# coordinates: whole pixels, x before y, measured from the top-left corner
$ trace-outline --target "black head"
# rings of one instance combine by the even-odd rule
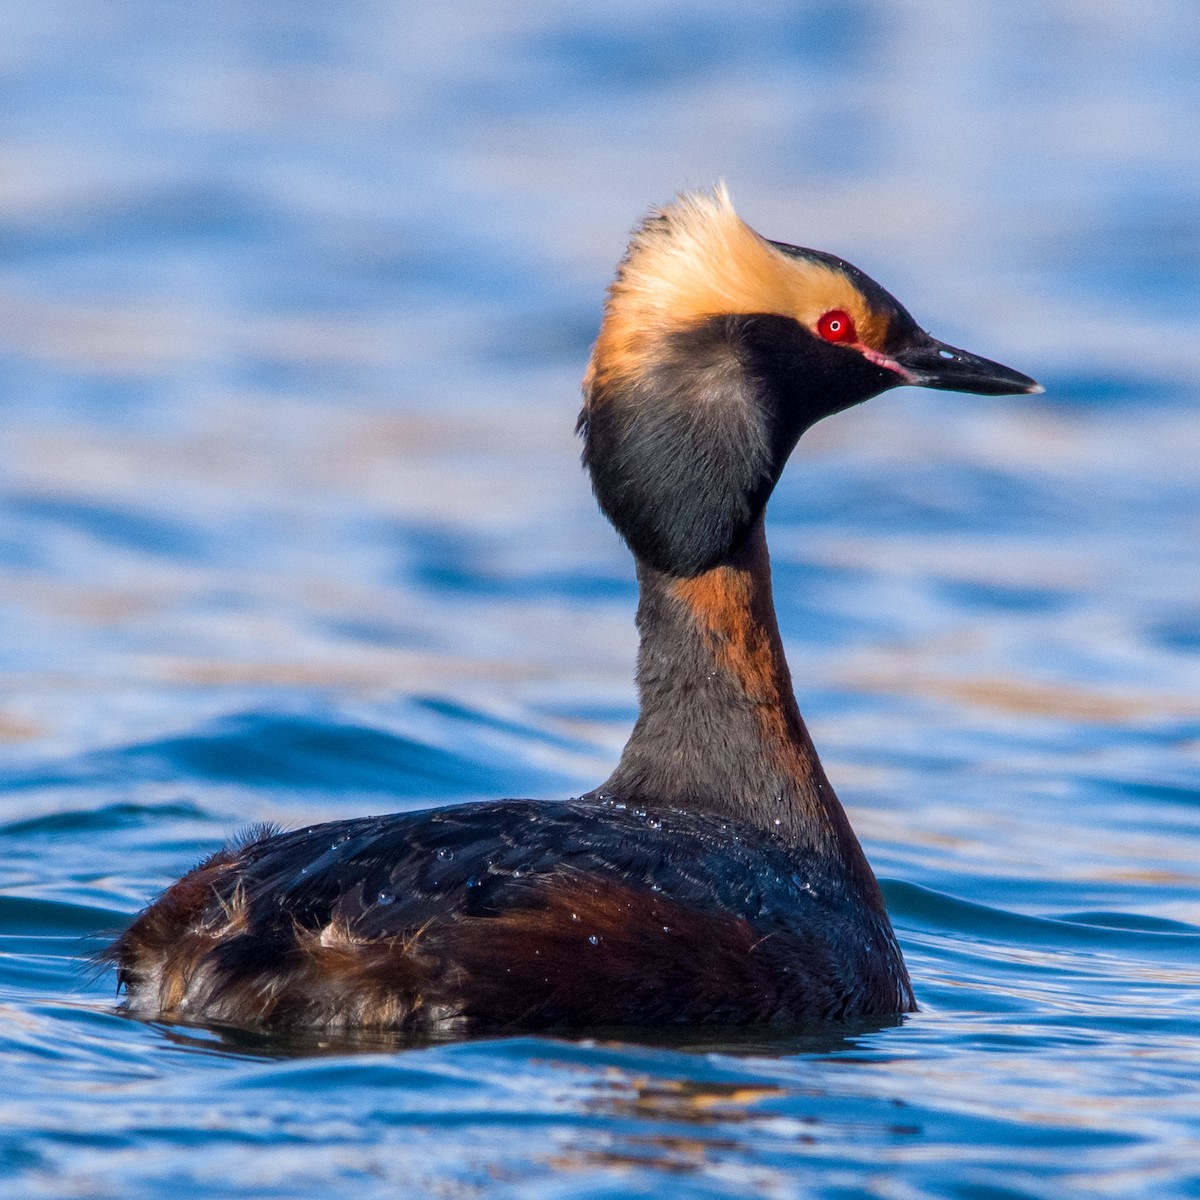
[[[600,506],[641,560],[676,575],[694,575],[730,557],[758,518],[799,436],[818,420],[901,384],[992,394],[1039,392],[1034,380],[1001,365],[947,346],[926,334],[894,298],[861,271],[832,255],[767,241],[739,220],[724,191],[684,197],[649,216],[636,231],[608,297],[605,315],[586,378],[580,425],[585,441],[584,456]]]

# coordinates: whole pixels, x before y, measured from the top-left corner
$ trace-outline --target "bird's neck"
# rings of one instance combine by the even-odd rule
[[[774,611],[768,553],[761,519],[741,547],[725,562],[694,577],[680,578],[639,563],[640,600],[637,619],[641,637],[637,676],[641,702],[640,715],[617,769],[598,793],[631,804],[659,805],[716,814],[756,825],[796,846],[838,859],[873,891],[878,887],[843,810],[825,774],[797,707]]]

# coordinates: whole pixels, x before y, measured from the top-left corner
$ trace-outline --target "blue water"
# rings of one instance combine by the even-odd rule
[[[0,37],[0,1193],[17,1197],[881,1197],[1200,1197],[1200,204],[1200,9],[1188,0],[629,4],[296,3],[170,4],[156,0],[1,0]],[[770,510],[777,599],[802,708],[884,885],[923,1011],[909,1018],[803,1038],[513,1038],[418,1046],[384,1038],[269,1037],[129,1021],[86,956],[174,877],[250,821],[297,823],[500,795],[565,796],[596,784],[613,765],[634,714],[631,562],[589,497],[570,428],[601,297],[629,227],[647,204],[724,176],[749,220],[769,235],[842,253],[891,287],[937,335],[1035,374],[1045,396],[995,399],[901,390],[829,421],[805,438]]]

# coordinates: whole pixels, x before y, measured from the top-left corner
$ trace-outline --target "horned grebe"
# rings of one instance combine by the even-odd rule
[[[109,950],[131,1014],[248,1026],[384,1027],[459,1031],[699,1024],[800,1026],[823,1020],[910,1011],[915,999],[878,885],[818,758],[796,705],[774,613],[762,514],[799,435],[818,420],[901,384],[992,394],[1039,392],[1026,375],[935,341],[879,284],[833,255],[765,240],[741,221],[720,189],[679,199],[648,216],[635,232],[611,289],[586,378],[579,427],[596,498],[637,560],[640,714],[618,766],[606,783],[584,797],[554,803],[514,799],[326,823],[293,832],[263,833],[213,854],[144,910]]]

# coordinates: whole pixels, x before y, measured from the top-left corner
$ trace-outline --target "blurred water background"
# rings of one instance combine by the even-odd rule
[[[1200,1197],[1200,406],[1200,8],[1190,0],[749,0],[745,4],[245,0],[0,0],[0,1192],[7,1196],[400,1197]],[[591,502],[572,434],[580,376],[625,233],[649,204],[721,177],[764,234],[841,253],[890,287],[936,335],[1035,374],[1045,396],[992,399],[900,389],[806,436],[770,510],[777,602],[803,709],[885,887],[923,1011],[901,1023],[791,1039],[566,1040],[519,1038],[422,1047],[244,1036],[137,1023],[115,1014],[112,979],[88,975],[83,957],[173,878],[249,821],[294,823],[498,795],[564,796],[596,784],[612,766],[634,715],[632,562]]]

